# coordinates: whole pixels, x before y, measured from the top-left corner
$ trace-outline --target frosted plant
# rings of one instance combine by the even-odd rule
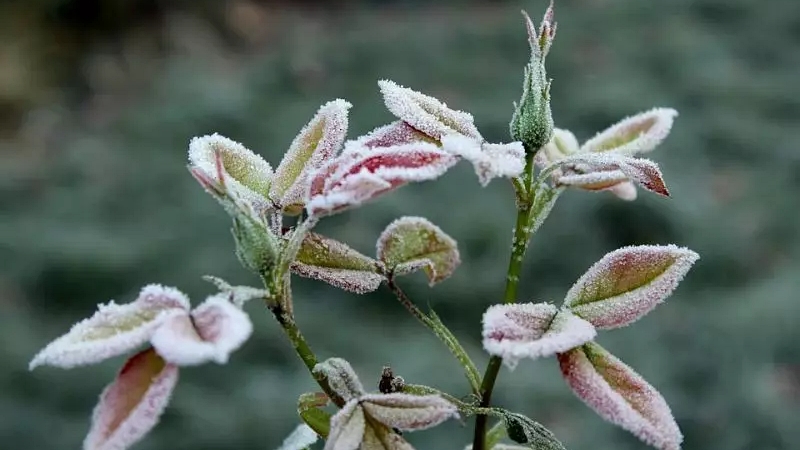
[[[493,143],[485,141],[471,113],[452,108],[436,98],[388,80],[377,82],[387,108],[397,119],[362,136],[347,139],[349,102],[339,99],[324,103],[291,143],[276,168],[242,144],[214,133],[189,142],[189,172],[231,217],[236,253],[243,266],[259,276],[260,286],[234,286],[216,277],[206,277],[218,290],[193,309],[187,297],[176,289],[149,284],[132,303],[99,305],[97,312],[45,347],[30,363],[30,368],[46,365],[69,369],[134,352],[101,396],[84,443],[84,450],[127,450],[155,426],[167,405],[181,367],[210,363],[225,364],[252,333],[247,301],[260,300],[272,314],[320,389],[299,395],[297,411],[300,423],[281,445],[282,450],[304,450],[323,438],[325,450],[390,450],[413,449],[405,432],[428,429],[445,421],[476,416],[471,450],[564,449],[557,437],[543,425],[524,415],[492,404],[490,399],[502,365],[514,370],[520,360],[554,358],[573,393],[601,416],[657,449],[679,449],[683,437],[663,396],[637,373],[595,342],[599,331],[631,325],[669,297],[699,256],[693,251],[673,245],[628,246],[606,254],[573,284],[559,305],[551,301],[517,303],[525,295],[518,292],[522,264],[529,243],[567,187],[596,191],[608,190],[628,201],[637,197],[636,185],[664,197],[670,195],[658,164],[636,155],[652,150],[666,139],[677,113],[670,108],[657,108],[626,118],[581,144],[571,132],[554,126],[545,61],[557,33],[552,3],[538,26],[524,13],[531,55],[525,67],[521,99],[514,106],[508,142]],[[423,311],[400,287],[399,278],[421,270],[432,288],[447,280],[462,263],[456,240],[426,218],[405,216],[392,221],[376,239],[375,255],[367,256],[335,238],[313,231],[319,222],[412,183],[435,181],[463,160],[472,165],[481,186],[503,177],[511,182],[517,216],[503,295],[486,301],[482,327],[483,346],[491,359],[482,374],[456,337],[433,310]],[[384,366],[375,391],[364,386],[346,360],[335,356],[320,362],[296,323],[291,285],[296,276],[310,278],[356,294],[366,294],[385,286],[413,316],[431,331],[460,363],[470,392],[453,395],[427,385],[410,383]]]

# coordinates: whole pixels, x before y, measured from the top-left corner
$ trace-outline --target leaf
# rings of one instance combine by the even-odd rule
[[[369,149],[386,147],[417,142],[427,142],[437,144],[436,140],[417,130],[407,123],[401,120],[399,120],[380,127],[359,138],[350,145],[347,144],[344,151],[352,153]]]
[[[533,235],[540,228],[551,212],[562,191],[560,188],[553,188],[544,183],[540,183],[534,193],[534,201],[531,209],[530,220],[528,227],[528,236]]]
[[[431,180],[439,177],[457,162],[456,157],[440,149],[434,144],[422,142],[370,149],[347,149],[336,159],[315,173],[309,188],[309,201],[306,206],[311,216],[329,215],[360,204],[408,183]]]
[[[319,435],[325,438],[329,435],[330,429],[330,423],[331,415],[327,412],[321,409],[330,402],[326,394],[317,392],[318,393],[306,393],[301,395],[298,400],[298,413],[302,420]]]
[[[668,405],[659,392],[628,366],[595,343],[589,343],[584,346],[559,355],[559,363],[565,379],[575,394],[604,419],[630,432],[646,443],[661,450],[676,450],[680,448],[682,436]]]
[[[567,310],[559,311],[554,305],[542,303],[537,304],[527,303],[525,304],[512,304],[494,305],[488,308],[483,318],[483,347],[489,354],[502,357],[505,364],[513,369],[520,359],[545,357],[577,347],[593,339],[596,335],[596,330],[590,323],[574,315]]]
[[[377,255],[390,271],[397,275],[407,274],[420,269],[424,270],[431,286],[449,277],[461,262],[456,242],[438,227],[426,219],[421,217],[404,216],[394,221],[383,231],[377,242]]]
[[[261,288],[257,288],[248,286],[232,286],[224,280],[214,276],[207,275],[202,277],[204,280],[214,284],[227,299],[236,306],[240,308],[249,300],[265,298],[269,297],[269,292]]]
[[[330,358],[325,361],[316,365],[313,370],[315,374],[320,373],[325,376],[332,390],[341,396],[346,402],[361,396],[365,393],[364,388],[350,364],[345,360],[341,358]]]
[[[197,365],[211,361],[221,364],[226,364],[231,353],[242,345],[252,333],[252,324],[247,314],[229,302],[223,293],[210,297],[189,315],[174,316],[163,323],[153,335],[151,342],[158,353],[168,362],[181,366]]]
[[[124,450],[136,443],[155,426],[169,401],[172,392],[178,380],[178,370],[176,366],[168,364],[151,348],[138,353],[128,360],[119,373],[116,379],[103,392],[93,414],[91,428],[84,442],[84,450]]]
[[[331,418],[330,427],[330,432],[324,450],[356,450],[361,444],[364,439],[366,426],[364,412],[357,399],[354,399],[347,402],[344,407]]]
[[[323,281],[341,289],[361,294],[376,290],[385,278],[381,273],[381,264],[374,259],[360,253],[343,243],[316,233],[309,232],[305,237],[295,261],[291,267],[292,271],[298,275]]]
[[[671,294],[700,255],[686,248],[680,248],[674,245],[658,246],[646,245],[624,247],[609,253],[591,267],[571,288],[565,297],[564,306],[591,323],[597,328],[606,329],[618,328],[634,322],[648,313]]]
[[[392,393],[390,394],[367,394],[360,398],[361,405],[370,417],[390,427],[405,431],[423,430],[437,425],[451,418],[459,418],[458,409],[454,404],[437,395],[430,395],[420,396],[401,393]]]
[[[515,142],[504,144],[495,144],[485,143],[459,134],[453,134],[442,137],[442,145],[444,150],[459,156],[472,163],[481,185],[486,186],[494,178],[501,177],[512,178],[518,176],[524,171],[525,163],[525,150],[520,142]]]
[[[590,190],[603,190],[611,188],[620,183],[630,180],[650,191],[665,196],[670,195],[657,164],[646,159],[626,157],[613,153],[606,153],[602,154],[579,154],[562,160],[566,170],[563,175],[557,177],[557,184],[575,186]]]
[[[541,450],[566,450],[562,443],[558,440],[552,432],[542,425],[523,415],[504,411],[502,414],[508,436],[515,442],[526,445],[530,448]]]
[[[578,152],[580,148],[579,144],[573,133],[566,129],[553,128],[553,135],[550,141],[536,153],[534,161],[539,168],[544,168],[551,164],[563,159]]]
[[[278,450],[302,450],[310,448],[310,446],[318,441],[319,437],[315,430],[305,424],[300,424],[285,438]]]
[[[74,325],[69,332],[50,343],[33,358],[29,365],[30,370],[41,365],[49,365],[62,368],[69,368],[96,363],[115,356],[130,352],[148,341],[158,326],[172,316],[185,314],[189,307],[189,299],[181,292],[173,288],[152,284],[144,287],[135,301],[120,305],[113,302],[98,305],[98,310],[93,316]]]
[[[412,446],[401,436],[379,423],[372,422],[368,424],[365,430],[363,441],[359,450],[414,450]]]
[[[675,118],[678,114],[676,110],[669,108],[655,108],[624,119],[588,140],[581,148],[582,152],[592,153],[611,152],[627,155],[632,155],[637,153],[651,151],[667,137],[673,124]]]
[[[208,191],[207,184],[211,182],[217,187],[213,190],[220,190],[227,195],[243,199],[261,209],[266,209],[269,203],[267,199],[273,176],[272,167],[261,157],[237,142],[215,133],[215,134],[192,138],[189,145],[189,153],[190,167],[194,175]]]
[[[450,109],[447,105],[435,98],[401,86],[391,80],[382,80],[378,83],[388,110],[397,117],[404,121],[414,128],[438,141],[448,134],[456,133],[473,138],[483,140],[474,123],[473,116],[466,112]]]
[[[274,178],[270,191],[270,198],[281,206],[285,213],[298,214],[302,209],[310,180],[311,173],[320,168],[334,157],[343,144],[348,129],[348,111],[352,106],[348,101],[338,99],[327,103],[320,108],[310,122],[302,129],[293,142],[276,170]]]

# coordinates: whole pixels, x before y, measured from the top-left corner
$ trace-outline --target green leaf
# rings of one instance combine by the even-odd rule
[[[325,438],[328,436],[330,429],[330,421],[331,415],[320,408],[328,405],[329,399],[324,393],[315,392],[313,393],[305,393],[300,396],[298,400],[298,413],[302,420],[319,435]]]
[[[502,413],[507,433],[510,439],[518,443],[523,444],[533,449],[542,450],[566,450],[562,443],[558,440],[552,432],[542,425],[523,415],[506,411]]]
[[[381,272],[382,268],[380,263],[374,259],[362,254],[343,243],[331,238],[310,231],[305,237],[296,258],[291,267],[292,271],[298,275],[323,281],[341,289],[357,293],[364,293],[373,291],[379,287],[384,278]]]
[[[425,218],[405,216],[398,219],[391,223],[383,232],[377,242],[377,255],[391,273],[398,275],[408,274],[420,269],[424,270],[431,286],[449,277],[460,263],[460,258],[456,241],[446,234],[438,227]]]

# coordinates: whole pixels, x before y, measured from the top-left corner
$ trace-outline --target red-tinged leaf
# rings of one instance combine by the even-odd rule
[[[152,348],[143,351],[129,359],[120,372],[115,381],[106,388],[100,397],[99,403],[94,411],[91,428],[84,442],[84,450],[124,450],[136,443],[155,426],[169,401],[172,392],[178,380],[178,367],[166,363]]]
[[[237,349],[248,339],[252,332],[252,324],[246,313],[228,301],[224,293],[209,298],[189,315],[175,316],[164,322],[153,335],[151,342],[158,353],[168,362],[181,366],[196,365],[211,361],[224,365],[233,351]]]
[[[401,393],[392,393],[390,394],[369,394],[362,396],[359,400],[363,408],[370,417],[387,426],[405,431],[423,430],[437,425],[451,418],[459,418],[457,406],[437,395],[430,395],[420,396]]]
[[[609,253],[591,267],[572,287],[566,295],[564,306],[591,323],[597,328],[606,329],[622,327],[636,321],[669,297],[700,255],[692,251],[672,245],[662,246],[647,245],[624,247]]]
[[[345,147],[345,151],[355,152],[359,151],[363,152],[367,149],[387,147],[418,142],[425,142],[436,143],[436,140],[419,131],[404,121],[399,120],[380,127],[354,141],[353,145]]]
[[[648,111],[626,118],[591,138],[582,146],[581,151],[589,153],[612,152],[627,155],[632,155],[637,153],[651,151],[667,137],[673,124],[675,117],[679,114],[672,108],[655,108]]]
[[[650,191],[665,196],[669,196],[669,192],[664,182],[663,177],[657,164],[646,159],[626,157],[615,153],[591,154],[581,153],[562,160],[564,168],[564,174],[556,179],[558,184],[568,184],[595,190],[610,188],[621,182],[626,181],[620,174]],[[587,176],[570,178],[573,174]]]
[[[402,275],[421,269],[425,271],[431,285],[435,284],[447,278],[453,273],[460,263],[460,255],[455,241],[438,227],[423,217],[412,217],[406,216],[398,219],[391,223],[383,232],[377,242],[377,256],[394,275]]]
[[[365,430],[367,427],[364,412],[357,399],[354,399],[345,404],[345,406],[331,418],[331,423],[330,432],[325,445],[324,450],[354,450],[358,449],[364,439]]]
[[[348,102],[338,99],[322,106],[311,121],[303,128],[293,142],[277,169],[270,190],[270,198],[280,206],[287,213],[298,213],[302,208],[309,187],[311,173],[317,170],[334,158],[344,141],[348,126],[348,110],[352,105]]]
[[[574,315],[567,310],[559,311],[554,305],[543,303],[536,304],[528,303],[524,304],[492,305],[483,316],[483,347],[489,354],[502,357],[505,364],[513,369],[521,358],[534,359],[549,356],[572,349],[592,340],[596,335],[596,330],[590,323]]]
[[[481,136],[474,124],[473,116],[466,112],[450,109],[447,105],[435,98],[401,86],[392,81],[382,80],[378,82],[386,105],[390,112],[417,130],[438,141],[446,135],[455,133],[482,140]]]
[[[291,268],[293,272],[299,275],[324,281],[336,287],[352,292],[361,294],[373,291],[379,287],[384,278],[381,274],[381,264],[374,259],[360,253],[343,243],[310,231],[306,236]]]
[[[38,353],[29,364],[30,370],[42,364],[65,368],[91,364],[132,351],[148,341],[159,325],[172,316],[186,314],[189,308],[189,300],[184,294],[173,288],[152,284],[143,288],[136,300],[130,303],[119,305],[113,302],[98,306],[98,310],[93,316],[74,325],[69,332],[55,340]]]
[[[577,396],[606,420],[630,432],[646,443],[661,450],[678,450],[682,441],[682,435],[665,400],[658,391],[628,366],[595,343],[589,343],[581,347],[571,350],[558,356],[561,369],[565,379]]]
[[[347,208],[356,206],[379,195],[410,182],[426,181],[439,177],[457,162],[457,157],[443,151],[433,144],[421,142],[384,148],[378,148],[362,152],[345,152],[336,160],[316,174],[310,188],[311,197],[306,207],[309,213],[316,216],[335,213]]]
[[[557,184],[564,186],[573,186],[588,190],[608,190],[620,184],[628,181],[628,176],[620,170],[599,170],[586,173],[573,173],[562,175],[557,178]]]

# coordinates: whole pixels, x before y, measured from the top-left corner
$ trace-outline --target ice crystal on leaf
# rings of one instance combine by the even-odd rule
[[[348,126],[348,111],[352,105],[347,101],[339,99],[322,105],[314,117],[300,132],[293,142],[276,170],[270,191],[270,196],[273,201],[282,208],[285,213],[297,214],[302,210],[310,181],[311,174],[333,159],[342,146],[344,142]]]
[[[354,150],[346,148],[340,156],[316,172],[310,184],[309,200],[306,207],[310,215],[317,216],[327,215],[355,206],[408,183],[431,180],[439,177],[457,162],[457,158],[433,144],[425,142],[411,143],[371,149]]]
[[[599,328],[607,329],[625,326],[639,319],[665,300],[671,294],[699,256],[693,251],[672,245],[662,246],[647,245],[624,247],[609,253],[591,267],[572,287],[566,295],[564,306]]]
[[[384,278],[381,273],[381,264],[374,259],[360,253],[343,243],[331,238],[311,232],[306,235],[294,262],[291,266],[292,272],[305,277],[321,280],[341,289],[361,294],[373,291],[379,287]]]
[[[382,80],[378,83],[388,110],[397,117],[416,129],[439,142],[445,135],[456,133],[482,141],[483,139],[474,124],[474,119],[472,115],[466,112],[450,109],[446,104],[435,98],[402,86],[390,80]]]
[[[646,443],[662,450],[678,450],[683,437],[666,402],[659,392],[628,366],[595,343],[590,343],[559,355],[559,361],[562,373],[575,394],[603,418],[630,432]]]
[[[84,450],[124,450],[136,443],[155,426],[169,401],[172,392],[178,380],[178,370],[176,366],[167,363],[151,348],[138,353],[127,361],[116,378],[103,392],[93,414],[91,428],[84,442]]]
[[[135,301],[127,304],[119,305],[113,302],[98,306],[98,310],[93,316],[74,325],[68,333],[55,340],[38,353],[29,364],[30,370],[42,364],[65,368],[91,364],[132,351],[149,340],[156,329],[171,316],[186,314],[189,308],[189,300],[185,295],[176,289],[153,284],[143,288]]]
[[[481,185],[486,186],[493,178],[500,177],[512,178],[518,176],[523,172],[525,165],[525,150],[520,142],[515,142],[503,144],[493,144],[477,141],[462,135],[452,134],[442,138],[443,149],[461,157],[472,163]]]
[[[460,256],[456,241],[431,222],[424,218],[406,216],[398,219],[388,225],[377,241],[377,255],[391,273],[395,275],[401,275],[410,273],[420,269],[424,270],[431,286],[449,277],[460,263]]]
[[[543,303],[514,304],[493,305],[483,315],[483,347],[489,354],[502,357],[505,364],[513,369],[520,359],[545,357],[577,347],[593,339],[596,335],[595,328],[588,322],[574,315],[568,310],[559,311],[554,305]]]

